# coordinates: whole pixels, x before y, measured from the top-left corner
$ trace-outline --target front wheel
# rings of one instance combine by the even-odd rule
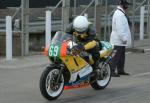
[[[64,89],[64,78],[63,74],[61,75],[59,81],[56,81],[59,79],[57,79],[59,75],[60,71],[60,69],[55,67],[47,67],[43,72],[40,79],[40,89],[41,93],[43,96],[44,97],[49,100],[53,100],[56,99],[60,96]]]
[[[111,79],[111,72],[110,65],[104,62],[101,62],[99,65],[99,66],[101,69],[101,75],[102,79],[98,79],[90,84],[93,89],[98,90],[104,89],[106,86],[107,88],[107,86],[109,83]]]

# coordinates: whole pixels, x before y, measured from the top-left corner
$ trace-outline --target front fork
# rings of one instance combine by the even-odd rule
[[[56,83],[62,83],[62,79],[61,78],[63,74],[64,70],[64,65],[62,63],[60,66],[60,70],[57,78]]]

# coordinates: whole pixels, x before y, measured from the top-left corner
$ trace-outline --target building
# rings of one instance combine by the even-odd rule
[[[43,8],[49,6],[54,6],[61,0],[31,0],[29,1],[30,3],[30,8]],[[0,9],[3,9],[9,7],[19,7],[21,3],[21,0],[0,0]],[[86,5],[87,4],[92,0],[86,0],[86,3],[85,0],[76,0],[77,4],[77,5],[84,4]],[[108,0],[108,4],[116,4],[116,0]],[[105,4],[105,0],[98,0],[101,2],[104,4]],[[73,7],[74,1],[74,0],[71,0],[71,4]]]

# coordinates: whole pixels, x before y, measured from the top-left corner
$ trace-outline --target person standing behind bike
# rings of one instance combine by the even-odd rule
[[[110,38],[110,41],[113,45],[114,43],[114,50],[116,50],[116,54],[112,60],[111,65],[112,72],[112,76],[117,77],[119,77],[121,75],[129,75],[129,73],[126,73],[124,69],[125,61],[125,50],[126,46],[130,46],[131,44],[131,34],[129,26],[130,23],[125,11],[127,10],[128,6],[130,3],[125,0],[119,0],[118,5],[119,3],[119,5],[113,15],[112,22],[112,30]],[[115,71],[117,68],[118,73],[115,73]]]

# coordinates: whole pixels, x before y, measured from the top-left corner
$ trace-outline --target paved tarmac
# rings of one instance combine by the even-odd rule
[[[127,53],[126,57],[126,62],[125,71],[130,73],[132,75],[128,76],[114,77],[113,76],[110,82],[110,83],[106,89],[100,91],[96,91],[91,88],[90,86],[85,88],[70,90],[64,91],[63,93],[57,100],[53,101],[48,101],[44,98],[42,96],[40,93],[39,87],[39,83],[40,77],[42,73],[46,66],[45,64],[40,65],[37,63],[38,66],[32,65],[28,66],[22,66],[21,68],[20,64],[18,69],[16,65],[16,68],[0,68],[0,103],[150,103],[150,68],[149,70],[150,64],[150,52],[146,52],[144,53]],[[23,62],[25,58],[23,60],[20,58],[15,61]],[[28,62],[30,61],[31,62],[34,57],[34,56],[30,56],[33,58],[31,60],[27,58]],[[43,60],[48,61],[46,60],[48,59],[43,57]],[[42,57],[40,56],[35,56],[36,59],[36,57]],[[25,62],[24,65],[29,63]]]
[[[0,59],[0,70],[1,68],[4,69],[9,69],[24,68],[28,67],[39,66],[44,65],[49,63],[48,57],[45,56],[41,54],[42,55],[33,55],[22,57],[15,57],[10,61],[6,60],[4,57]]]

